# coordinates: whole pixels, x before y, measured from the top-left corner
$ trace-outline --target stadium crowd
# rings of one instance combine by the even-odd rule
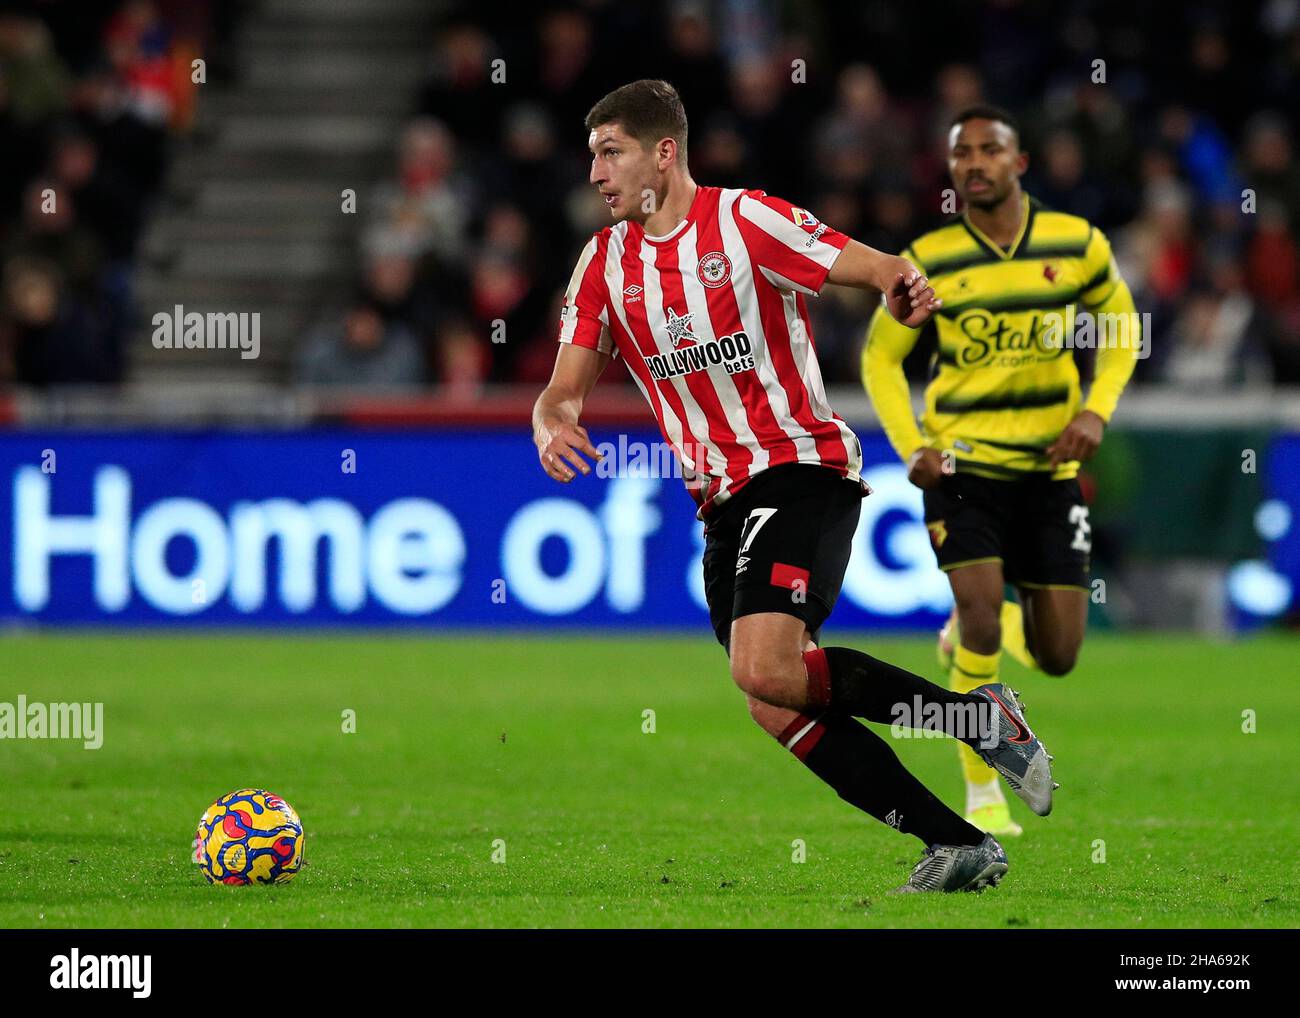
[[[1300,169],[1294,157],[1300,123],[1300,0],[1183,4],[1172,22],[1159,7],[1099,0],[927,4],[923,30],[908,7],[882,2],[817,4],[682,0],[628,4],[588,1],[519,9],[455,2],[430,43],[429,68],[395,148],[391,176],[371,187],[357,241],[355,293],[301,342],[292,377],[304,383],[441,384],[470,394],[489,382],[545,380],[551,368],[561,293],[585,237],[609,221],[587,180],[585,113],[604,92],[638,76],[663,77],[678,86],[690,118],[689,167],[699,183],[757,187],[808,206],[826,222],[891,252],[943,220],[946,128],[953,113],[980,100],[999,103],[1020,117],[1031,162],[1025,189],[1048,206],[1086,216],[1107,232],[1140,309],[1152,313],[1151,356],[1138,368],[1137,382],[1203,390],[1248,383],[1300,384]],[[0,21],[0,379],[35,385],[120,379],[131,312],[131,281],[142,225],[165,180],[169,138],[185,127],[191,102],[188,62],[222,30],[221,4],[129,0],[96,13],[90,5],[37,3]],[[852,384],[871,303],[868,294],[832,288],[810,306],[826,381]],[[923,378],[932,347],[923,341],[908,362],[909,373]]]
[[[543,381],[551,368],[560,297],[580,245],[609,220],[587,181],[584,114],[606,90],[643,75],[668,79],[682,94],[691,123],[689,166],[699,183],[758,187],[806,205],[827,223],[890,252],[942,221],[946,128],[954,112],[982,100],[1000,103],[1020,117],[1031,164],[1025,188],[1048,206],[1086,216],[1107,231],[1140,308],[1151,313],[1151,356],[1138,368],[1137,381],[1208,390],[1243,383],[1300,384],[1300,171],[1293,154],[1300,123],[1300,3],[1186,4],[1173,24],[1153,6],[1081,0],[1045,5],[1014,2],[928,5],[923,33],[901,5],[686,3],[592,3],[541,8],[524,31],[516,15],[467,4],[443,24],[378,212],[360,239],[359,270],[374,305],[427,345],[430,379],[470,389],[483,381]],[[832,289],[811,304],[814,332],[828,382],[853,383],[871,300],[861,292]],[[909,362],[909,373],[923,378],[931,348],[923,342]],[[493,60],[504,60],[505,82],[493,82]],[[505,342],[491,342],[497,321],[506,322]]]
[[[125,367],[124,346],[135,323],[132,287],[139,244],[148,213],[164,186],[172,137],[186,129],[192,108],[191,58],[212,52],[213,34],[227,24],[233,5],[222,14],[220,4],[129,0],[115,4],[10,3],[0,17],[0,381],[36,386],[120,381]]]

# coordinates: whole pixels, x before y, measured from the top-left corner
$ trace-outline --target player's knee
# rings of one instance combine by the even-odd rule
[[[1048,646],[1038,649],[1036,660],[1040,669],[1047,674],[1053,676],[1063,676],[1072,671],[1076,663],[1078,651],[1075,647]]]
[[[747,707],[751,717],[756,724],[765,731],[774,736],[778,736],[785,726],[784,718],[789,712],[758,699],[751,695],[747,695]]]
[[[775,692],[783,685],[774,670],[758,660],[733,657],[731,664],[731,675],[737,687],[747,694],[751,701],[771,702]]]
[[[998,611],[990,610],[987,606],[981,605],[964,612],[959,608],[961,643],[977,653],[994,653],[1001,646],[1001,625]]]
[[[733,655],[731,662],[731,674],[736,685],[752,699],[779,706],[785,706],[798,699],[794,694],[797,677],[790,673],[790,669],[782,667],[767,658],[742,655]],[[802,673],[802,663],[800,659],[798,668]]]

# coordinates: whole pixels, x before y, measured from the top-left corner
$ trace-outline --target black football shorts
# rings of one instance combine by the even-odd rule
[[[961,472],[945,476],[938,486],[924,492],[924,517],[940,568],[945,572],[975,563],[1001,561],[1005,582],[1031,588],[1087,588],[1091,542],[1089,515],[1077,479],[1053,480],[1046,474],[1030,475],[1023,479],[997,480]]]
[[[706,525],[703,573],[711,623],[720,644],[728,650],[732,619],[761,612],[777,612],[800,617],[814,637],[838,598],[859,519],[864,488],[860,482],[846,479],[830,468],[807,464],[783,464],[761,472],[724,504]]]

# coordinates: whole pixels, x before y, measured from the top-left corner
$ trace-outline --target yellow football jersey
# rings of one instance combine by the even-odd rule
[[[1001,478],[1050,469],[1045,451],[1083,407],[1109,421],[1142,347],[1132,297],[1117,269],[1106,236],[1082,218],[1049,210],[1025,195],[1020,232],[1008,250],[999,247],[963,216],[918,238],[903,252],[927,277],[944,306],[935,315],[938,343],[919,430],[914,419],[902,363],[921,333],[898,324],[883,307],[873,316],[862,358],[863,381],[895,450],[905,460],[922,445],[954,452],[958,470]],[[1082,405],[1080,381],[1072,352],[1077,310],[1086,310],[1100,322],[1124,322],[1122,337],[1097,327],[1098,355],[1095,377],[1087,403]],[[1056,479],[1076,476],[1079,463],[1071,461],[1051,471]]]

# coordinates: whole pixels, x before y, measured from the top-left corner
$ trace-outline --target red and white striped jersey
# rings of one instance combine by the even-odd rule
[[[822,223],[806,210],[757,190],[699,187],[687,216],[669,236],[652,237],[636,222],[624,221],[594,234],[579,259],[565,297],[559,340],[623,357],[656,416],[662,434],[678,453],[686,482],[703,520],[763,469],[793,462],[824,465],[852,480],[860,480],[861,446],[850,428],[829,408],[808,322],[805,295],[817,295],[848,237]]]

